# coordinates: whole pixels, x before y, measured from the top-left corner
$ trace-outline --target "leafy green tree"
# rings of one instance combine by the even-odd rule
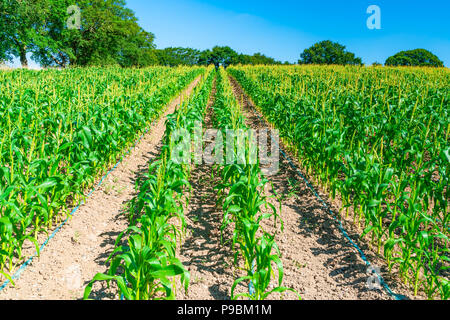
[[[239,54],[228,46],[223,47],[217,46],[215,46],[212,50],[209,59],[208,64],[214,64],[217,69],[220,65],[226,68],[233,63],[237,59],[238,55]]]
[[[299,64],[318,64],[353,65],[362,65],[362,59],[355,56],[355,54],[345,50],[346,47],[336,42],[327,40],[315,44],[311,47],[304,50],[300,57]]]
[[[80,28],[69,28],[68,23],[71,15],[67,8],[74,5],[74,0],[0,0],[1,27],[0,38],[0,58],[6,58],[10,60],[14,56],[18,56],[25,68],[28,64],[26,53],[31,52],[32,58],[44,66],[59,66],[76,65],[80,66],[101,65],[142,66],[158,63],[154,50],[154,35],[143,30],[138,24],[134,12],[125,7],[125,0],[79,0],[75,3],[80,9]]]
[[[80,32],[78,29],[69,29],[67,23],[69,18],[68,7],[74,4],[72,0],[47,0],[41,9],[40,14],[42,18],[40,27],[34,31],[40,36],[41,41],[33,43],[31,50],[33,60],[38,61],[43,67],[54,66],[65,67],[69,64],[76,58],[69,44],[75,35]]]
[[[243,54],[239,54],[235,60],[234,58],[233,64],[254,65],[278,65],[282,63],[274,59],[270,57],[268,57],[260,53],[257,53],[252,56]]]
[[[3,63],[12,59],[8,36],[12,32],[9,30],[12,26],[8,23],[9,19],[5,0],[1,0],[0,3],[0,63]]]
[[[233,63],[234,64],[250,65],[253,64],[252,57],[252,56],[244,54],[239,54]]]
[[[259,53],[255,53],[252,58],[254,66],[255,65],[279,65],[282,63],[270,57],[264,56],[266,55]]]
[[[11,60],[14,56],[19,57],[23,67],[28,67],[27,53],[31,50],[38,44],[45,42],[45,38],[41,36],[41,31],[43,27],[43,15],[41,14],[47,3],[47,0],[1,0],[0,5],[0,57],[5,60]]]
[[[392,56],[387,59],[385,64],[388,66],[419,66],[440,67],[444,66],[443,62],[435,55],[429,51],[424,49],[417,49],[413,50],[407,51],[402,51]]]
[[[154,39],[154,35],[143,30],[137,23],[137,19],[132,11],[125,7],[125,0],[83,0],[77,2],[81,10],[81,26],[80,30],[69,30],[65,29],[63,32],[63,44],[64,52],[71,56],[70,64],[79,66],[100,65],[113,65],[118,64],[124,66],[129,66],[131,61],[135,61],[138,65],[142,65],[151,61],[155,61],[154,53],[152,51],[155,47],[153,43]]]
[[[175,47],[166,48],[161,50],[157,50],[157,54],[160,65],[171,66],[186,65],[190,66],[198,64],[201,53],[199,50],[190,48]]]
[[[74,7],[74,0],[0,0],[0,61],[6,61],[18,56],[24,68],[28,65],[27,53],[31,53],[33,59],[45,67],[88,66],[120,65],[124,67],[156,65],[157,64],[170,66],[185,65],[206,65],[213,64],[217,67],[222,66],[227,67],[232,64],[282,64],[277,61],[260,53],[249,55],[239,54],[228,46],[221,47],[217,46],[210,50],[200,51],[195,49],[178,47],[159,50],[155,48],[153,34],[144,30],[140,27],[133,11],[127,8],[125,0],[77,0],[75,6],[80,14],[76,28],[69,27],[74,11],[68,9]]]
[[[145,31],[136,24],[133,28],[140,29],[134,31],[128,38],[128,45],[124,42],[123,48],[120,53],[118,59],[119,64],[123,67],[144,67],[154,65],[159,65],[158,57],[155,51],[154,38],[153,34]]]
[[[212,55],[212,51],[208,49],[203,51],[199,54],[198,65],[202,65],[205,66],[209,65],[212,59],[211,57]]]

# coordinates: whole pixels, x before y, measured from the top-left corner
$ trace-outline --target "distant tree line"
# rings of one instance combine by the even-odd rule
[[[221,65],[225,67],[234,64],[257,65],[277,65],[286,64],[260,53],[250,55],[239,53],[227,46],[219,46],[203,51],[191,48],[177,47],[173,48],[157,49],[154,43],[155,35],[141,28],[133,11],[127,8],[125,0],[77,0],[76,2],[81,14],[76,17],[76,11],[67,9],[73,6],[74,0],[0,0],[0,63],[18,58],[24,68],[28,66],[28,54],[43,67],[95,66],[118,65],[124,67],[143,67],[153,65],[175,66],[180,65],[206,65],[213,64],[217,67]],[[300,57],[299,64],[363,65],[362,60],[339,43],[327,40],[319,42],[304,50]],[[430,52],[423,49],[409,51],[403,51],[387,59],[385,64],[391,66],[428,66],[443,67],[443,62]],[[74,28],[69,26],[74,20],[79,24]]]
[[[388,66],[416,66],[439,67],[444,67],[443,62],[435,55],[428,51],[424,49],[417,49],[413,50],[407,51],[402,51],[392,56],[387,59],[385,64]]]
[[[227,46],[222,47],[216,46],[214,48],[202,51],[196,49],[179,47],[173,47],[162,49],[156,49],[155,51],[157,59],[157,64],[168,66],[186,65],[190,66],[195,65],[208,65],[213,64],[217,66],[223,65],[222,66],[226,67],[232,64],[259,65],[281,65],[282,63],[272,58],[259,53],[252,55],[241,54]],[[283,64],[289,64],[287,61]]]
[[[282,63],[260,53],[252,55],[239,54],[229,47],[215,47],[211,50],[202,51],[190,48],[176,48],[156,49],[154,42],[155,38],[154,34],[146,31],[140,27],[134,12],[127,8],[125,0],[77,0],[77,5],[81,13],[79,17],[79,28],[69,28],[69,24],[76,13],[68,10],[73,4],[73,0],[0,0],[0,61],[11,61],[18,57],[23,67],[27,67],[29,63],[27,55],[31,53],[31,58],[44,67],[91,66],[119,65],[123,67],[143,67],[153,65],[175,66],[180,65],[202,65],[211,64],[227,66],[231,64],[280,64]]]
[[[68,8],[73,5],[74,0],[0,0],[0,59],[9,61],[16,57],[20,59],[22,66],[28,66],[27,53],[32,53],[32,59],[44,66],[54,66],[65,67],[69,65],[79,66],[119,64],[125,67],[133,65],[138,66],[146,65],[154,61],[154,35],[142,29],[137,23],[137,19],[132,11],[125,7],[125,0],[76,0],[77,6],[81,9],[80,28],[68,28],[69,20],[75,17],[68,12]]]
[[[336,42],[327,40],[316,43],[311,47],[304,50],[300,57],[299,64],[312,64],[343,65],[363,65],[362,60],[353,53],[346,51],[346,47]],[[416,66],[439,67],[443,67],[444,65],[442,61],[436,56],[430,52],[424,49],[414,49],[416,50],[402,51],[388,58],[385,63],[386,66]],[[381,63],[375,62],[372,66],[381,66]]]
[[[346,47],[336,42],[334,42],[327,40],[315,44],[311,47],[307,49],[300,55],[301,59],[297,62],[300,64],[319,64],[342,65],[362,65],[362,58],[356,57],[354,53],[349,52],[345,50]]]

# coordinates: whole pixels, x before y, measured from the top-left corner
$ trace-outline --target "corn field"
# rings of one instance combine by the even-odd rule
[[[227,227],[232,226],[231,250],[235,253],[235,264],[237,265],[240,257],[244,262],[245,276],[236,279],[231,289],[231,299],[237,299],[241,297],[246,297],[252,300],[266,300],[272,293],[293,290],[282,286],[283,276],[283,267],[280,257],[281,253],[274,239],[275,235],[266,232],[261,225],[261,220],[273,218],[275,223],[279,217],[277,210],[272,204],[267,201],[267,196],[263,194],[264,187],[269,181],[262,175],[259,163],[253,166],[250,159],[252,153],[256,146],[251,136],[246,135],[244,142],[246,146],[245,153],[239,154],[237,145],[233,151],[233,157],[237,162],[223,166],[218,169],[222,183],[217,186],[219,193],[219,201],[222,205],[224,215],[221,229],[222,233]],[[217,88],[216,103],[214,107],[216,127],[220,129],[225,134],[227,129],[244,130],[248,129],[245,124],[244,117],[241,110],[241,106],[236,99],[225,71],[220,69]],[[246,281],[250,287],[248,293],[235,294],[236,285]],[[269,286],[274,274],[273,265],[278,273],[277,286],[269,291]],[[270,209],[269,213],[265,213],[261,210],[265,207]],[[243,159],[239,159],[240,155]]]
[[[69,213],[68,209],[77,203],[98,178],[108,169],[158,115],[170,99],[204,70],[200,68],[154,68],[144,71],[94,68],[90,69],[75,69],[63,72],[55,71],[36,72],[24,71],[0,73],[0,127],[2,132],[0,150],[0,270],[7,278],[23,261],[22,248],[27,241],[39,248],[37,240],[38,234],[49,230]]]
[[[158,298],[173,299],[176,286],[170,277],[180,276],[184,289],[188,291],[189,279],[189,273],[176,257],[177,240],[181,237],[185,225],[183,207],[191,187],[189,183],[190,166],[176,163],[171,159],[172,151],[176,143],[171,138],[171,133],[178,128],[192,128],[195,121],[202,121],[203,113],[211,88],[214,74],[210,68],[208,74],[199,85],[198,89],[175,113],[168,116],[161,157],[155,162],[150,165],[148,173],[143,180],[138,182],[139,195],[133,202],[130,209],[130,226],[118,239],[116,243],[117,247],[110,258],[113,259],[108,274],[98,274],[87,287],[85,293],[85,299],[88,299],[94,282],[107,280],[116,282],[123,297],[128,300],[153,299]],[[126,234],[128,239],[128,246],[120,246],[120,240]]]
[[[226,138],[228,130],[250,133],[246,113],[233,88],[230,77],[237,81],[270,126],[279,130],[283,145],[300,165],[300,169],[339,207],[340,219],[352,222],[362,242],[369,244],[372,252],[383,259],[389,271],[404,283],[413,294],[425,293],[427,298],[448,300],[450,296],[449,270],[450,122],[450,73],[448,69],[320,66],[232,66],[215,70],[211,67],[156,67],[141,69],[97,68],[57,70],[0,72],[0,277],[2,281],[11,277],[29,256],[30,247],[38,252],[43,239],[62,221],[69,217],[72,209],[87,197],[88,192],[165,111],[165,107],[189,85],[197,81],[194,90],[165,119],[165,129],[158,156],[147,162],[145,173],[136,180],[136,193],[124,212],[128,225],[116,238],[114,248],[106,263],[108,270],[90,277],[83,289],[85,299],[90,299],[97,283],[105,283],[119,298],[129,300],[176,299],[179,287],[188,295],[192,276],[178,253],[186,237],[186,217],[191,197],[197,192],[191,180],[193,170],[201,168],[196,162],[180,163],[173,159],[180,141],[174,138],[173,133],[183,128],[195,142],[194,132],[200,122],[205,127],[208,116],[221,137]],[[276,295],[292,294],[299,300],[302,295],[285,283],[284,254],[276,242],[285,227],[281,206],[275,206],[266,191],[273,182],[262,173],[260,162],[251,165],[250,158],[261,152],[250,134],[240,140],[247,146],[243,154],[235,143],[227,157],[235,160],[231,163],[212,164],[212,187],[217,196],[216,206],[221,213],[218,230],[220,247],[232,253],[233,281],[229,288],[229,298],[234,299],[266,300]]]
[[[362,236],[367,236],[377,252],[384,255],[390,270],[396,269],[405,283],[411,285],[416,295],[419,288],[423,288],[430,299],[438,293],[443,300],[450,297],[450,285],[448,281],[450,263],[449,250],[449,201],[450,147],[449,142],[450,120],[450,74],[447,70],[340,67],[312,67],[234,67],[229,71],[241,84],[270,123],[278,128],[287,145],[292,149],[301,162],[303,169],[316,179],[334,199],[338,194],[342,201],[342,215],[348,218],[351,207],[355,225],[363,225]]]

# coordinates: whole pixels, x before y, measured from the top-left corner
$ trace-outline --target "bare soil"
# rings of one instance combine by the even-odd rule
[[[176,299],[183,300],[230,300],[231,287],[236,277],[237,270],[233,267],[233,255],[228,245],[222,245],[220,230],[223,214],[222,209],[217,207],[217,192],[213,187],[219,183],[217,175],[214,175],[214,168],[209,165],[204,164],[193,167],[190,180],[193,190],[186,212],[187,234],[177,256],[190,272],[191,278],[189,289],[187,293],[182,290],[178,290]],[[212,108],[215,98],[216,89],[214,84],[206,110],[204,125],[204,130],[213,128],[212,120],[214,112]]]
[[[79,209],[72,218],[56,235],[49,243],[39,257],[34,258],[32,263],[15,283],[15,287],[10,285],[0,293],[0,300],[61,300],[82,299],[85,287],[97,273],[103,273],[107,271],[106,261],[113,249],[117,236],[127,228],[128,224],[124,213],[128,202],[136,195],[135,184],[136,180],[148,167],[149,162],[156,158],[159,152],[158,148],[165,132],[166,115],[173,113],[184,97],[189,95],[200,80],[198,76],[182,93],[167,106],[165,112],[136,146],[123,160],[119,165],[104,181],[100,188],[95,191]],[[118,299],[113,290],[107,289],[105,284],[96,283],[90,298],[99,299]]]

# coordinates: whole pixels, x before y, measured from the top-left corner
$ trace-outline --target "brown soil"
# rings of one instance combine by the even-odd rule
[[[228,245],[221,245],[220,230],[223,214],[221,208],[217,208],[217,192],[213,187],[219,183],[217,175],[212,176],[214,168],[210,165],[202,164],[193,168],[190,181],[193,191],[186,213],[187,232],[186,237],[179,251],[178,256],[182,262],[190,272],[191,278],[189,289],[187,293],[182,290],[177,291],[177,299],[182,300],[230,300],[231,287],[236,277],[236,271],[233,265],[233,256]],[[214,102],[216,89],[214,84],[206,111],[204,129],[213,128],[212,121],[213,113],[212,106]]]
[[[277,233],[276,240],[281,252],[284,269],[284,277],[283,286],[295,289],[305,300],[383,300],[391,298],[384,290],[369,289],[367,284],[370,276],[367,272],[367,267],[357,251],[345,237],[339,229],[338,224],[295,171],[284,157],[280,156],[280,170],[278,174],[268,178],[273,184],[273,190],[269,183],[266,187],[266,194],[273,197],[269,201],[278,209],[281,202],[281,214],[284,224],[284,231],[280,233],[279,228],[275,229],[272,223],[265,222],[262,228],[271,233]],[[392,275],[388,273],[384,260],[369,250],[367,243],[359,239],[358,231],[349,223],[344,220],[343,224],[351,239],[365,252],[368,259],[373,265],[379,267],[384,280],[395,293],[411,298],[411,292]],[[243,112],[247,119],[247,125],[251,128],[271,128],[266,122],[261,120],[253,103],[245,94],[240,86],[234,78],[230,78],[237,100],[243,103]],[[282,297],[275,295],[271,298],[297,299],[295,295],[289,292]],[[328,195],[319,192],[320,196],[327,201],[334,212],[338,212],[339,208],[331,207]],[[300,168],[299,164],[294,160],[295,165]]]
[[[174,111],[186,95],[189,95],[200,80],[199,76],[182,94],[168,105],[166,111],[116,169],[105,180],[100,188],[95,191],[79,209],[72,218],[56,235],[49,243],[39,257],[34,258],[32,263],[15,283],[15,287],[10,285],[0,293],[0,300],[62,300],[79,299],[83,297],[85,287],[97,273],[103,273],[107,271],[106,261],[113,249],[116,237],[129,226],[124,213],[127,204],[135,195],[135,183],[138,176],[147,168],[150,161],[156,157],[159,152],[158,148],[165,131],[166,116]],[[98,299],[117,298],[104,284],[95,283],[91,297]]]

